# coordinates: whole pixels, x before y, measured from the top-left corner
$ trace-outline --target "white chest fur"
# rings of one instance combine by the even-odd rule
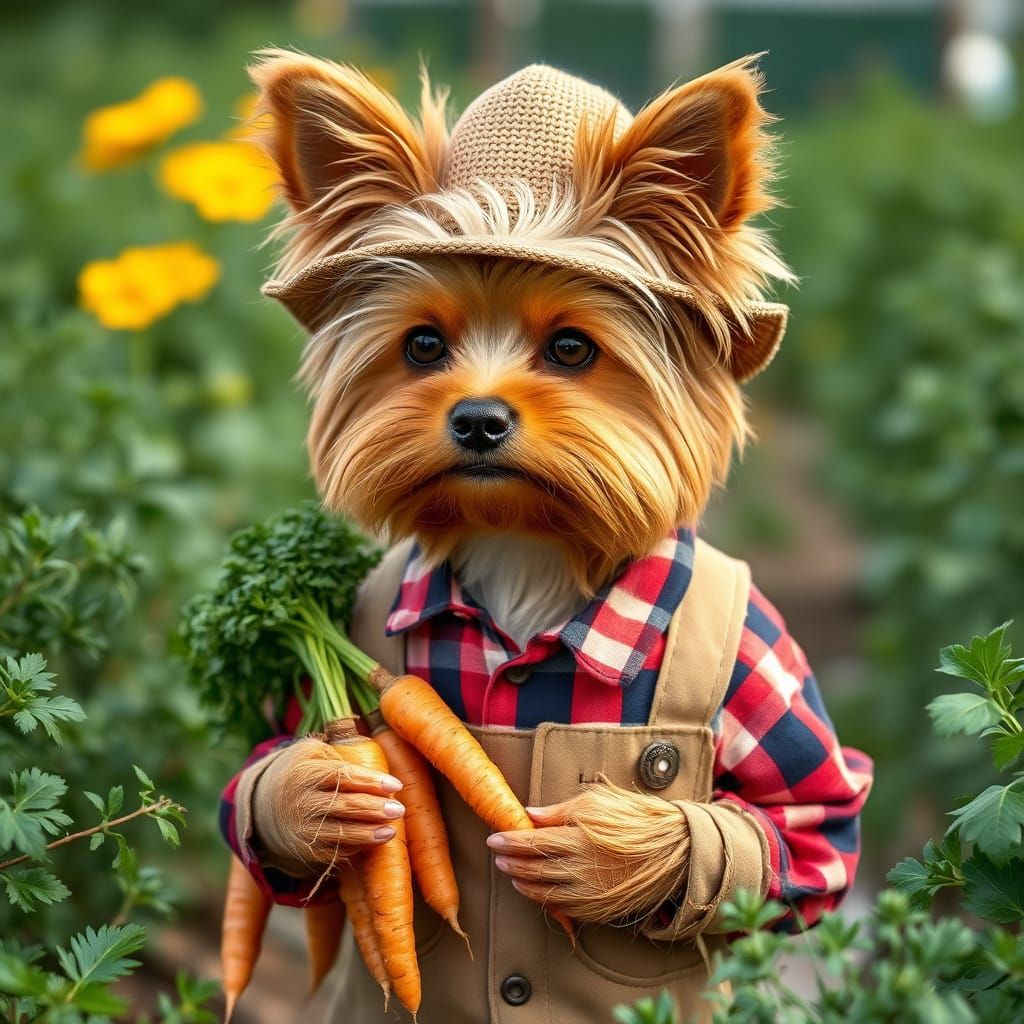
[[[494,622],[522,648],[532,635],[561,625],[589,603],[576,586],[562,547],[544,539],[507,534],[487,534],[473,538],[460,545],[451,560],[459,580],[475,599],[486,608]]]

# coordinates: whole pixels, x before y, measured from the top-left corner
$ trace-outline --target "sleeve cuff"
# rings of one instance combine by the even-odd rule
[[[771,874],[767,838],[754,817],[731,802],[702,803],[687,801],[673,801],[686,816],[690,835],[689,868],[685,891],[675,903],[674,913],[668,921],[653,919],[643,930],[649,938],[668,941],[690,940],[704,931],[726,931],[720,925],[719,908],[742,888],[765,894]]]
[[[255,808],[260,798],[257,787],[260,779],[293,742],[289,739],[246,767],[239,776],[234,799],[234,821],[239,857],[262,891],[277,904],[303,907],[320,902],[316,897],[310,898],[310,892],[316,880],[310,876],[307,867],[298,863],[284,863],[270,856],[262,847],[255,831]]]

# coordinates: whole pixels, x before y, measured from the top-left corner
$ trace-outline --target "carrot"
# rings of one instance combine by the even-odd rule
[[[381,669],[369,681],[379,690],[381,710],[388,724],[450,781],[470,808],[494,831],[507,831],[533,828],[533,823],[500,771],[458,718],[429,684],[415,676],[393,677]]]
[[[261,947],[263,933],[272,904],[260,889],[243,864],[234,855],[231,859],[222,924],[221,951],[222,982],[226,1000],[225,1021],[229,1021],[238,999],[249,984]]]
[[[340,876],[339,891],[353,929],[356,944],[371,975],[383,990],[385,1011],[390,998],[391,988],[387,972],[374,927],[373,917],[366,891],[363,876],[363,864],[355,863],[345,867]]]
[[[404,816],[412,871],[427,904],[452,927],[454,931],[468,943],[468,938],[457,921],[460,898],[448,844],[447,831],[429,767],[423,757],[384,722],[379,712],[372,712],[366,716],[373,737],[384,751],[389,771],[403,783],[401,799],[407,811]]]
[[[341,943],[346,916],[344,904],[337,898],[323,904],[306,907],[304,916],[308,951],[310,959],[310,995],[314,994],[333,966]]]
[[[421,1001],[421,981],[415,949],[412,880],[404,821],[396,818],[391,824],[396,833],[391,840],[366,849],[363,854],[365,887],[373,915],[375,930],[389,979],[400,1001],[415,1016]],[[387,773],[388,765],[383,752],[375,741],[356,733],[352,718],[328,724],[327,737],[336,752],[349,763]]]
[[[397,734],[414,747],[440,772],[449,780],[469,807],[494,831],[528,830],[535,826],[502,774],[477,741],[432,687],[425,680],[409,675],[394,677],[379,665],[368,676],[367,681],[379,692],[381,713]],[[552,911],[553,915],[574,944],[573,926],[566,915]]]

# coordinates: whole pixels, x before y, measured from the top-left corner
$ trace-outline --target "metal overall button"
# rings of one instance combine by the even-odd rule
[[[677,747],[664,741],[655,741],[645,748],[640,756],[638,768],[641,780],[645,786],[651,789],[663,789],[670,785],[678,775],[680,764],[680,756]]]
[[[513,974],[505,978],[500,987],[502,997],[509,1005],[518,1006],[525,1004],[530,998],[532,994],[532,987],[525,977]]]

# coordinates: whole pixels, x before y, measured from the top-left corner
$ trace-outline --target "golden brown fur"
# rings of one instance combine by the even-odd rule
[[[690,308],[655,295],[638,280],[629,288],[561,269],[505,258],[456,255],[363,260],[344,272],[304,355],[301,376],[314,402],[308,442],[314,476],[325,503],[394,540],[414,535],[429,558],[465,566],[472,557],[488,577],[508,578],[526,551],[585,599],[611,580],[625,563],[645,555],[678,524],[695,523],[748,433],[741,392],[729,368],[730,322],[740,323],[769,280],[790,277],[765,235],[748,219],[770,208],[771,150],[758,94],[762,82],[748,58],[655,97],[617,138],[612,119],[579,126],[571,184],[540,205],[525,182],[503,193],[481,182],[473,189],[442,189],[448,136],[444,93],[435,93],[423,73],[420,113],[416,121],[363,73],[297,54],[268,50],[251,71],[262,96],[263,143],[279,167],[290,214],[276,232],[285,242],[277,273],[285,278],[318,259],[361,245],[492,236],[539,244],[613,267],[629,280],[644,272],[681,281],[715,297]],[[688,871],[689,835],[684,811],[664,800],[593,785],[567,804],[543,810],[537,831],[514,834],[540,858],[515,857],[517,886],[542,903],[558,890],[559,908],[586,922],[641,918],[678,890]],[[515,433],[486,459],[516,475],[481,480],[458,474],[468,456],[451,437],[450,412],[461,399],[499,397],[515,411]],[[543,358],[553,334],[564,327],[582,331],[596,342],[599,356],[584,369],[568,370]],[[524,598],[521,579],[507,589],[526,610],[519,627],[558,624],[540,620],[573,603],[550,577]],[[322,801],[274,811],[297,816],[303,845],[287,850],[292,857],[331,860],[340,850],[321,848]],[[405,359],[406,334],[424,324],[440,332],[448,347],[444,362],[426,369]],[[561,559],[545,557],[548,541],[562,552]]]
[[[433,559],[444,559],[469,535],[494,530],[558,538],[582,594],[592,594],[627,561],[645,553],[676,524],[697,521],[713,488],[725,479],[734,446],[742,446],[747,430],[741,395],[726,367],[729,316],[737,321],[768,279],[788,276],[765,235],[746,221],[772,205],[767,189],[771,168],[765,114],[756,100],[761,80],[747,59],[656,97],[616,141],[611,123],[583,123],[577,137],[574,185],[539,208],[525,183],[506,196],[482,184],[475,190],[440,190],[448,137],[444,94],[434,92],[423,72],[420,116],[415,120],[369,78],[355,70],[294,53],[266,51],[251,72],[261,90],[265,145],[279,165],[291,213],[279,230],[286,240],[278,274],[285,277],[314,260],[359,244],[465,235],[509,236],[600,257],[625,271],[665,273],[709,290],[725,304],[693,314],[638,287],[630,291],[547,267],[497,258],[387,258],[358,264],[338,286],[346,299],[308,345],[301,374],[315,402],[308,440],[314,473],[325,502],[394,539],[414,534]],[[501,459],[522,477],[486,483],[451,476],[460,456],[447,434],[447,412],[461,397],[501,396],[520,413],[520,429]],[[568,326],[584,330],[598,343],[600,359],[578,375],[560,372],[539,358],[553,330]],[[415,370],[402,357],[405,332],[425,322],[443,330],[452,353],[443,372]]]

